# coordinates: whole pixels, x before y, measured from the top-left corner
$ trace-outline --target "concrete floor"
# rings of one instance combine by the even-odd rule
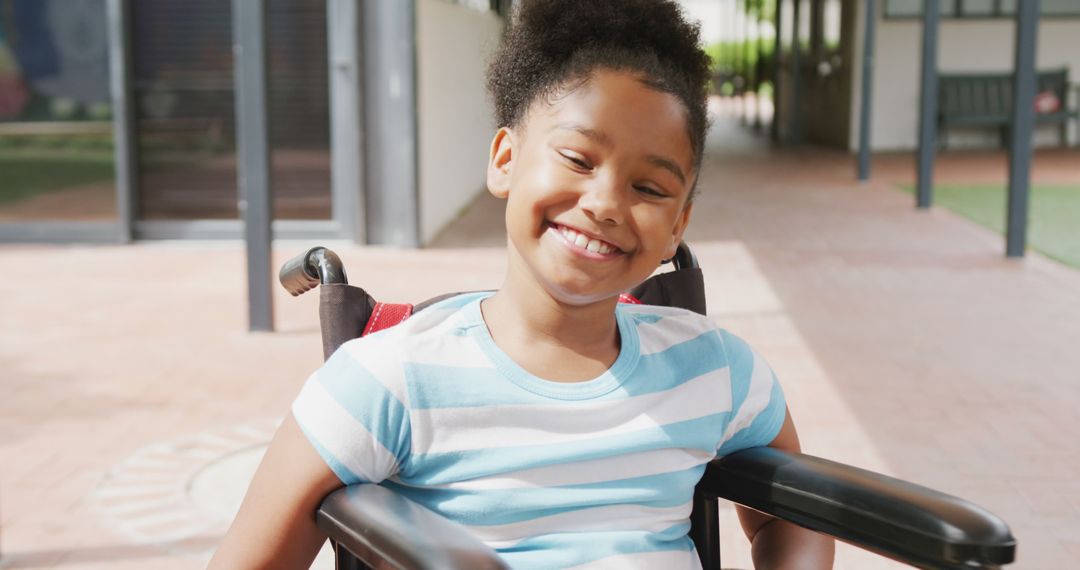
[[[1033,254],[1022,260],[1005,260],[1003,239],[944,210],[915,211],[911,197],[893,186],[915,177],[909,156],[878,157],[872,184],[855,184],[851,157],[827,151],[774,152],[731,119],[720,119],[711,134],[699,199],[688,236],[707,274],[709,313],[722,325],[748,339],[773,364],[787,392],[807,452],[901,477],[970,499],[1007,519],[1020,543],[1018,569],[1070,568],[1080,556],[1080,429],[1080,295],[1080,273]],[[205,488],[240,489],[245,470],[306,377],[320,362],[316,297],[275,293],[277,333],[246,333],[242,247],[237,243],[173,242],[114,246],[4,246],[0,257],[10,276],[0,286],[0,543],[2,568],[201,568],[224,528],[237,491],[206,492]],[[483,197],[428,250],[406,251],[328,242],[345,260],[352,280],[386,300],[418,300],[446,291],[497,287],[505,266],[500,202]],[[1004,176],[1002,155],[965,153],[940,157],[939,180]],[[1080,154],[1058,151],[1040,154],[1034,173],[1042,182],[1077,178]],[[747,550],[729,507],[723,510],[725,566],[749,567]],[[837,568],[897,568],[897,564],[842,546]],[[276,242],[276,263],[303,250],[308,243]]]

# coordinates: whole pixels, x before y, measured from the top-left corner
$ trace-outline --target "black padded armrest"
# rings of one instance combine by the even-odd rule
[[[795,523],[906,563],[929,568],[992,568],[1012,562],[1015,555],[1015,541],[1007,525],[998,517],[967,501],[926,488],[872,472],[807,455],[789,453],[769,448],[756,448],[738,452],[712,462],[697,489],[708,495],[722,498]]]
[[[325,499],[316,514],[316,525],[330,538],[370,565],[378,568],[427,569],[500,569],[508,568],[499,556],[462,527],[421,506],[387,489],[374,485],[354,485],[334,492]]]

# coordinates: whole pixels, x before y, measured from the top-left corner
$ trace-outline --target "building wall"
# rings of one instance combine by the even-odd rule
[[[877,26],[871,129],[871,148],[881,151],[913,149],[917,147],[922,33],[921,20],[884,19],[879,17]],[[938,66],[941,72],[1004,72],[1013,69],[1015,27],[1013,19],[979,20],[942,19],[939,33]],[[1068,67],[1070,83],[1080,83],[1080,51],[1077,47],[1080,34],[1080,19],[1043,19],[1040,23],[1037,51],[1037,69],[1043,70]],[[988,128],[967,130],[949,129],[948,142],[950,148],[979,147],[996,147],[999,143],[997,130]],[[857,150],[861,53],[863,16],[860,9],[854,68],[857,75],[853,84],[853,98],[850,149]],[[1048,125],[1037,129],[1035,140],[1037,146],[1058,144],[1057,125]],[[1070,143],[1077,143],[1075,122],[1070,128]],[[1073,93],[1072,109],[1078,106]]]
[[[503,26],[502,20],[493,12],[484,12],[441,0],[418,0],[416,5],[419,175],[419,197],[421,242],[427,244],[485,188],[485,172],[489,146],[494,132],[491,105],[485,90],[484,72],[488,56],[497,46]]]

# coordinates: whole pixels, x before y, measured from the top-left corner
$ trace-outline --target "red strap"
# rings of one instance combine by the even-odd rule
[[[377,302],[362,334],[364,336],[377,331],[389,328],[400,323],[408,318],[412,314],[414,305],[410,304],[403,304],[381,303]]]
[[[364,336],[396,325],[404,321],[412,314],[414,306],[410,304],[381,303],[377,302],[362,334]],[[637,304],[642,304],[640,300],[627,293],[621,293],[618,299],[620,303]]]

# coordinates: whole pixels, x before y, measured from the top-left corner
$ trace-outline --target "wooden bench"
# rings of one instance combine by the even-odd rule
[[[946,140],[944,133],[946,127],[974,127],[987,126],[999,128],[1002,146],[1008,145],[1012,109],[1013,77],[1011,73],[996,74],[943,74],[939,75],[938,108],[939,141],[944,149]],[[1067,122],[1078,117],[1077,110],[1068,108],[1068,69],[1055,70],[1038,72],[1035,100],[1036,113],[1035,117],[1036,125],[1058,123],[1061,146],[1067,146]]]

